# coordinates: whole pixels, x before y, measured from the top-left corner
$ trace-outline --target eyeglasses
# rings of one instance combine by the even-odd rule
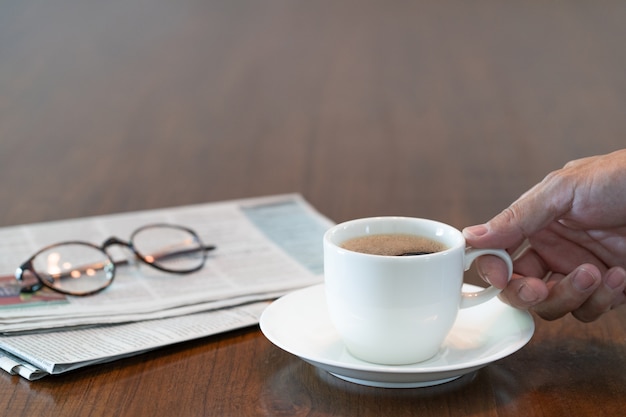
[[[142,227],[133,232],[128,242],[113,237],[109,238],[100,246],[87,242],[71,241],[54,244],[41,249],[21,265],[15,272],[15,278],[22,284],[21,293],[31,293],[37,291],[44,286],[60,293],[77,296],[85,296],[97,293],[108,287],[113,281],[117,265],[126,265],[132,262],[128,260],[114,261],[107,251],[108,246],[118,245],[129,248],[140,261],[152,267],[165,272],[177,274],[186,274],[199,270],[204,266],[207,256],[207,252],[213,250],[216,246],[205,246],[199,236],[192,230],[182,226],[167,224],[151,224]]]

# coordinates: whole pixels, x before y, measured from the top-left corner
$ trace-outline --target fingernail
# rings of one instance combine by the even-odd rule
[[[523,284],[519,289],[518,292],[519,298],[523,301],[527,303],[532,303],[538,300],[539,297],[535,291],[527,285]]]
[[[488,228],[483,224],[484,225],[479,225],[467,227],[463,229],[463,233],[466,238],[477,238],[483,236],[488,232]]]
[[[572,279],[572,283],[575,288],[580,291],[583,292],[590,288],[596,283],[597,279],[594,275],[585,269],[579,269],[575,274]]]
[[[626,272],[621,269],[615,269],[608,274],[605,280],[605,284],[611,289],[616,289],[622,287],[626,278]]]

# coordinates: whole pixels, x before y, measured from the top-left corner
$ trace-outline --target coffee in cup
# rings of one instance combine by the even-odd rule
[[[347,240],[341,244],[342,248],[357,252],[375,255],[390,256],[406,256],[431,254],[448,248],[442,243],[424,236],[420,236],[400,233],[394,234],[378,234],[361,236]]]

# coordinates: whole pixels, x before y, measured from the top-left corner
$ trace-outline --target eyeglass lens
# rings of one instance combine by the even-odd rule
[[[203,266],[207,253],[203,250],[203,246],[198,237],[192,232],[184,228],[169,226],[149,226],[137,230],[131,237],[131,244],[138,255],[141,258],[146,262],[155,266],[160,269],[171,272],[187,272],[195,270]]]
[[[107,287],[114,276],[114,265],[106,253],[96,247],[80,243],[67,243],[51,247],[40,252],[32,260],[32,268],[42,281],[47,285],[62,292],[79,294],[92,292]]]

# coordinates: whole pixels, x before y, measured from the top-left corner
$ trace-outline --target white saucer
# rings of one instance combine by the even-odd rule
[[[527,312],[515,309],[495,298],[478,306],[461,310],[454,326],[437,356],[427,361],[409,365],[395,366],[380,365],[358,360],[348,353],[330,321],[326,304],[324,285],[322,284],[296,291],[280,298],[267,307],[260,319],[260,326],[263,333],[273,344],[313,365],[347,381],[370,386],[392,388],[407,388],[431,386],[451,381],[509,355],[523,347],[532,337],[535,326],[531,315]],[[464,291],[477,291],[478,287],[464,284]]]

